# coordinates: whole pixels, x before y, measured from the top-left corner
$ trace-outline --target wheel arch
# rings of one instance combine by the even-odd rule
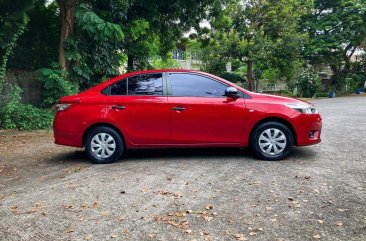
[[[123,134],[117,127],[110,123],[104,122],[99,122],[91,125],[87,128],[85,130],[82,137],[82,145],[84,148],[85,144],[86,138],[89,132],[93,129],[97,127],[108,127],[114,130],[118,133],[119,133],[124,143],[126,149],[126,144],[125,139]]]
[[[296,147],[297,143],[297,135],[295,129],[291,123],[287,120],[283,118],[279,117],[269,117],[262,119],[255,124],[250,133],[249,138],[249,147],[251,144],[252,136],[257,127],[267,122],[277,122],[282,124],[288,127],[292,133],[294,138],[294,144]]]

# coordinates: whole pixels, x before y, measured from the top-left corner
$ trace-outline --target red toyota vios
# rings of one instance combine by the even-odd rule
[[[301,146],[316,144],[321,141],[320,137],[322,125],[322,118],[312,104],[295,99],[277,96],[252,93],[232,83],[218,77],[203,72],[186,70],[152,70],[125,74],[107,81],[79,94],[60,98],[54,123],[54,135],[56,144],[84,148],[90,159],[96,163],[111,163],[117,161],[127,149],[148,148],[207,147],[250,147],[258,158],[266,160],[279,160],[289,155],[294,145]]]

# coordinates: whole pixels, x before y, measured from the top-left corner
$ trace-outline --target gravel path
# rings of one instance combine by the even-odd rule
[[[81,150],[53,145],[52,132],[24,132],[0,131],[0,241],[45,240],[220,240],[292,240],[366,241],[366,97],[348,97],[314,101],[323,116],[324,126],[321,144],[312,147],[296,148],[288,159],[278,162],[268,162],[255,160],[249,150],[230,149],[160,150],[131,151],[121,162],[109,165],[92,165]]]

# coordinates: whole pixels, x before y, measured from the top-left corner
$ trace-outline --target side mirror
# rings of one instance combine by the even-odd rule
[[[238,92],[238,90],[236,88],[232,87],[227,87],[225,91],[225,95],[228,97],[233,98],[238,98],[237,94]]]

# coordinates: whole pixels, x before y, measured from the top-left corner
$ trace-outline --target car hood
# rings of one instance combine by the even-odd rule
[[[294,98],[282,96],[266,94],[254,93],[253,92],[252,97],[256,97],[264,100],[269,103],[280,104],[286,104],[291,103],[296,104],[307,104],[313,106],[313,104],[306,101]]]

